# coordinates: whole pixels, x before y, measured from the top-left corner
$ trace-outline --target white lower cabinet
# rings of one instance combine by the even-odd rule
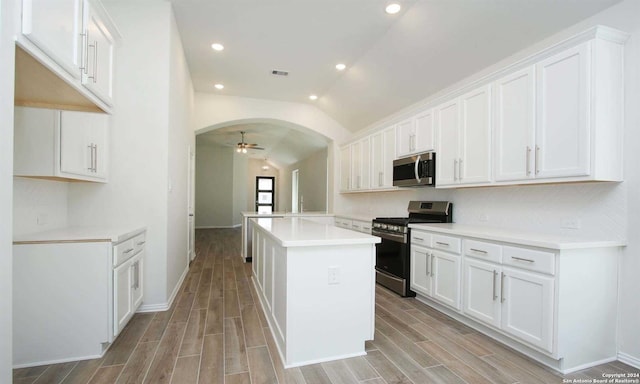
[[[464,285],[464,302],[463,313],[477,320],[497,328],[546,351],[552,352],[553,343],[553,305],[554,281],[553,277],[522,271],[468,258],[465,262]]]
[[[142,270],[143,256],[144,252],[141,251],[130,259],[114,269],[114,336],[117,336],[126,325],[142,302],[143,297]]]
[[[460,230],[437,230],[435,225],[411,226],[411,288],[421,300],[448,315],[563,373],[568,373],[617,358],[616,331],[618,260],[623,242],[600,242],[591,240],[563,242],[553,235],[547,240],[543,237],[527,236],[519,232],[510,237],[507,230],[500,230],[493,234],[487,228],[459,225]],[[487,235],[487,239],[476,237],[480,232]]]
[[[411,251],[410,286],[412,290],[436,300],[441,303],[459,310],[460,306],[461,259],[459,255],[421,246],[411,245]],[[411,237],[420,236],[423,238],[431,239],[431,235],[413,231]]]
[[[91,233],[84,232],[79,238],[73,228],[68,233],[61,229],[55,233],[59,237],[43,239],[40,234],[28,235],[14,243],[13,288],[13,322],[14,326],[13,345],[13,364],[15,368],[48,364],[52,362],[92,359],[101,357],[131,318],[143,299],[143,265],[145,238],[145,230],[123,231],[121,235],[111,235],[112,231]]]

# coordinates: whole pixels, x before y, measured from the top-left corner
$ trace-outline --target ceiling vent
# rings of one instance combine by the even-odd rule
[[[289,74],[289,72],[288,71],[276,70],[272,70],[271,74],[278,76],[288,76]]]

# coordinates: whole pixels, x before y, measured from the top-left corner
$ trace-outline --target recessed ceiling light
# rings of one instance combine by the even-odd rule
[[[314,94],[313,94],[309,96],[309,99],[313,101],[317,100],[318,98],[318,96]]]
[[[224,50],[224,46],[222,44],[218,43],[213,43],[211,46],[212,49],[216,51],[220,51]]]
[[[222,90],[224,87],[224,85],[219,83],[217,84],[215,84],[214,87],[219,90]]]
[[[392,3],[386,6],[388,7],[385,8],[385,12],[389,14],[395,14],[399,12],[401,8],[400,4],[394,3]]]
[[[339,71],[341,71],[345,69],[346,67],[346,65],[342,63],[340,63],[335,66],[335,68]]]

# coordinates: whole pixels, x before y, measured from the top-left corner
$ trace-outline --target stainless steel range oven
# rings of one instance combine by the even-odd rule
[[[410,290],[410,232],[409,223],[452,223],[452,203],[444,201],[410,201],[408,208],[409,216],[405,218],[377,218],[373,220],[372,235],[381,237],[382,241],[376,245],[376,282],[390,289],[404,297],[415,296],[415,292]]]

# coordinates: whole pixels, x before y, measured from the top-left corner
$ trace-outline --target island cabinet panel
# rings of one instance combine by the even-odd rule
[[[375,298],[375,242],[379,242],[379,238],[354,231],[296,218],[262,219],[253,219],[254,229],[254,255],[253,281],[258,292],[258,296],[283,362],[286,368],[357,356],[366,354],[364,347],[365,341],[373,339]]]

